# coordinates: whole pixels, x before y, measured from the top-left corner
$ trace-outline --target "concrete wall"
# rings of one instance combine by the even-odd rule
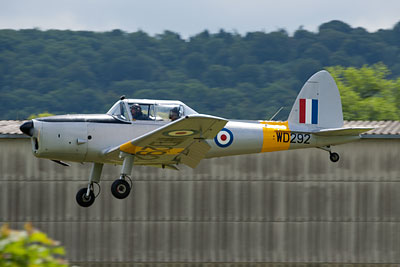
[[[77,190],[86,185],[91,165],[74,164],[70,167],[64,167],[47,160],[35,159],[30,151],[30,142],[26,139],[0,139],[0,223],[9,222],[13,228],[22,228],[24,222],[31,221],[37,227],[66,246],[69,261],[97,266],[101,263],[108,265],[115,263],[138,263],[142,266],[164,265],[173,266],[204,262],[213,263],[224,263],[228,266],[248,266],[241,263],[249,262],[268,263],[275,267],[277,263],[348,263],[391,264],[400,263],[400,139],[371,139],[333,148],[342,155],[339,163],[330,163],[327,152],[315,149],[279,152],[205,160],[194,170],[185,167],[179,172],[154,168],[135,167],[132,175],[134,186],[130,196],[124,200],[113,199],[110,190],[111,182],[119,176],[119,166],[105,166],[101,183],[102,191],[94,205],[87,209],[79,207],[74,200]]]

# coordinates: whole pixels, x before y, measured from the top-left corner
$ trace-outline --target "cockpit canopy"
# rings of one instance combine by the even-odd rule
[[[107,113],[121,120],[128,121],[134,121],[139,120],[144,121],[172,121],[184,116],[192,114],[196,114],[198,113],[183,103],[179,101],[156,100],[136,99],[124,99],[115,103],[112,107]]]

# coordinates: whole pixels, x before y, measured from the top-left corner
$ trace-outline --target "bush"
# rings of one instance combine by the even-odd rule
[[[26,229],[22,231],[11,230],[7,224],[4,224],[0,229],[0,266],[68,266],[67,262],[62,258],[65,254],[65,250],[58,242],[51,239],[44,233],[34,229],[30,223],[26,223],[24,228]]]

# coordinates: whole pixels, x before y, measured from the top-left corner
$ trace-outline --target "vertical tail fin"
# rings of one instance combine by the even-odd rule
[[[343,125],[343,118],[341,100],[338,88],[333,78],[327,71],[323,70],[316,73],[306,82],[298,95],[290,113],[288,119],[289,124],[294,125],[300,128],[305,128],[309,129],[318,128],[341,128]]]

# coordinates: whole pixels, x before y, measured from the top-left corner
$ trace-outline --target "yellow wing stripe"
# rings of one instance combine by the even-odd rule
[[[288,121],[283,122],[269,121],[262,121],[259,123],[264,124],[263,131],[263,143],[262,147],[261,152],[268,152],[284,150],[289,150],[290,142],[282,142],[284,138],[289,138],[290,141],[290,130],[288,125]]]

